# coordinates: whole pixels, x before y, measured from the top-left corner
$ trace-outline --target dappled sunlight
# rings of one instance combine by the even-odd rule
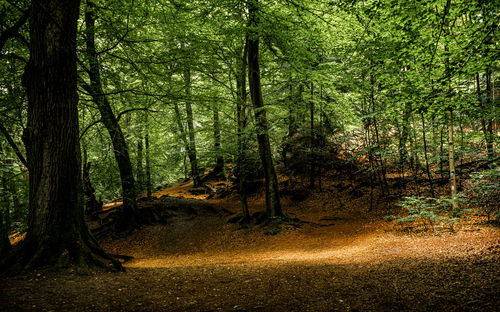
[[[125,263],[126,268],[169,268],[235,266],[254,267],[263,267],[271,265],[346,265],[350,264],[363,265],[371,265],[394,261],[442,261],[447,258],[464,259],[478,252],[483,248],[498,248],[500,233],[497,229],[483,229],[474,233],[460,232],[452,236],[410,236],[379,232],[358,234],[352,233],[352,236],[335,236],[335,230],[330,230],[329,239],[323,237],[321,247],[312,235],[296,235],[295,239],[285,240],[279,239],[270,244],[265,242],[249,245],[228,244],[223,250],[213,250],[198,246],[190,245],[181,252],[167,250],[163,253],[158,252],[142,254],[136,250],[132,261]]]

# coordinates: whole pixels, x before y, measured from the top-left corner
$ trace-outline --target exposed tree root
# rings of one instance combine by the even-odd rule
[[[52,267],[56,269],[73,268],[79,274],[89,274],[91,268],[99,268],[111,271],[125,271],[121,262],[109,255],[100,247],[94,237],[88,233],[77,239],[70,242],[63,242],[59,244],[54,244],[49,238],[37,245],[32,241],[27,240],[23,242],[18,246],[2,260],[0,260],[0,270],[7,274],[13,274],[20,273],[43,267]]]

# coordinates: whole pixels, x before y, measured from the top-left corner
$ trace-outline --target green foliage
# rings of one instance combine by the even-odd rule
[[[470,179],[467,184],[466,193],[468,206],[477,210],[487,215],[489,221],[492,215],[498,220],[500,220],[500,167],[495,168],[472,174]]]
[[[405,197],[396,204],[406,210],[407,214],[404,216],[389,216],[385,219],[393,220],[403,225],[402,226],[415,223],[421,223],[426,231],[430,230],[437,231],[439,227],[446,227],[453,230],[453,224],[460,218],[453,217],[452,204],[453,200],[458,201],[459,203],[463,201],[463,197],[460,195],[453,199],[445,196],[438,198],[411,196]]]
[[[313,0],[276,1],[260,0],[260,25],[256,31],[261,37],[260,62],[265,109],[270,126],[269,135],[275,159],[287,143],[293,145],[289,164],[306,171],[312,158],[329,169],[336,159],[352,157],[361,165],[372,157],[370,173],[380,177],[387,169],[394,169],[403,157],[408,161],[396,170],[408,171],[411,162],[416,173],[428,159],[432,178],[448,175],[447,110],[453,108],[457,163],[464,163],[484,152],[487,140],[491,140],[494,154],[498,151],[498,130],[487,131],[490,124],[498,123],[499,106],[493,95],[498,93],[498,54],[498,13],[494,1],[457,1],[445,12],[446,1],[345,1],[329,2]],[[256,143],[254,115],[246,98],[245,163],[238,169],[235,164],[238,157],[236,111],[238,74],[247,32],[247,12],[245,1],[227,0],[160,1],[154,4],[116,0],[94,0],[97,19],[95,29],[103,88],[124,133],[133,166],[145,168],[145,145],[141,158],[137,144],[148,132],[152,187],[170,183],[184,176],[189,164],[181,133],[186,127],[185,102],[192,103],[199,168],[212,168],[215,159],[213,115],[215,109],[220,115],[221,149],[225,160],[237,177],[243,169],[250,179],[258,177],[261,170]],[[8,40],[0,53],[0,120],[24,154],[22,135],[26,122],[26,94],[21,82],[24,68],[28,58],[28,25],[24,25],[17,36]],[[120,196],[120,178],[109,136],[99,121],[99,114],[89,94],[80,86],[80,106],[81,145],[92,165],[90,174],[97,196],[107,202]],[[493,177],[473,177],[468,199],[488,215],[497,215]],[[0,133],[1,143],[5,151],[0,162],[12,166],[4,176],[12,176],[25,216],[28,193],[25,173]],[[0,28],[2,32],[16,22],[22,12],[10,1],[0,4]],[[409,215],[421,215],[427,224],[442,213],[435,201],[422,199],[422,203],[406,204],[420,210]],[[79,82],[88,81],[84,31],[78,34]],[[311,147],[310,122],[311,104],[317,141]],[[190,93],[183,78],[188,69],[191,73]],[[15,1],[21,10],[29,7],[29,0]],[[174,111],[175,103],[181,109],[178,117]],[[81,20],[87,4],[82,3]],[[12,222],[25,222],[16,217]]]

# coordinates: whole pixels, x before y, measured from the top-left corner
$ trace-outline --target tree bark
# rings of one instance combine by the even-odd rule
[[[103,91],[100,73],[100,67],[96,50],[95,41],[95,5],[89,0],[87,6],[85,14],[86,32],[87,57],[89,65],[90,93],[100,112],[102,121],[110,136],[114,150],[114,154],[118,165],[121,179],[123,203],[122,208],[123,216],[119,223],[121,231],[129,231],[137,227],[137,215],[136,188],[132,164],[130,158],[127,144],[121,128],[108,100]]]
[[[486,115],[486,110],[484,107],[482,98],[479,73],[477,73],[476,76],[476,87],[479,106],[481,108],[483,116],[481,119],[481,124],[484,138],[487,151],[487,155],[489,156],[493,153],[490,149],[493,147],[489,144],[489,134],[487,128],[488,119],[485,115]]]
[[[486,118],[487,133],[486,142],[487,150],[489,159],[493,159],[495,155],[494,154],[493,141],[494,143],[493,125],[492,118]],[[491,109],[492,104],[494,95],[492,85],[492,71],[489,67],[485,72],[486,80],[486,98],[485,105],[487,110]]]
[[[191,168],[191,175],[193,179],[194,187],[198,187],[202,185],[198,166],[195,140],[194,121],[192,107],[190,100],[191,92],[191,73],[189,68],[187,68],[184,74],[185,84],[185,90],[187,97],[185,104],[186,110],[187,124],[187,128],[189,143],[187,147],[187,151],[190,162]]]
[[[448,128],[448,144],[449,160],[450,182],[451,193],[453,210],[454,214],[458,214],[458,204],[455,198],[457,194],[456,182],[455,165],[455,160],[454,137],[453,113],[453,109],[450,107],[448,110],[448,117],[449,121]]]
[[[0,256],[3,256],[7,251],[11,249],[11,246],[8,234],[9,232],[7,221],[8,218],[4,216],[4,208],[2,204],[0,207]],[[8,211],[5,212],[6,213],[8,213]]]
[[[136,174],[137,188],[138,192],[142,192],[144,190],[145,180],[145,175],[143,165],[143,141],[142,130],[137,141],[137,157]]]
[[[264,170],[266,195],[266,211],[269,217],[282,217],[283,215],[280,200],[278,181],[276,172],[273,161],[272,156],[268,133],[268,126],[265,106],[263,102],[260,77],[259,58],[259,35],[257,29],[259,22],[259,15],[258,0],[248,0],[249,20],[248,55],[248,76],[251,99],[254,107],[257,129],[257,138],[260,156]]]
[[[315,144],[316,144],[314,120],[315,110],[313,96],[314,98],[314,85],[311,81],[310,89],[311,95],[311,99],[309,103],[310,119],[310,155],[309,182],[309,188],[314,190],[315,186],[315,177],[316,173],[315,162]]]
[[[219,175],[223,176],[224,170],[224,159],[222,154],[221,143],[221,133],[219,116],[219,112],[218,108],[214,107],[213,112],[213,117],[214,125],[213,123],[214,131],[214,142],[215,160],[214,174]]]
[[[3,255],[6,251],[10,250],[11,246],[9,238],[10,224],[10,202],[8,194],[8,190],[9,188],[7,180],[5,177],[5,172],[0,172],[0,176],[2,183],[2,189],[0,193],[0,255]],[[2,150],[2,146],[0,143],[0,154],[5,160],[5,155]]]
[[[245,42],[242,53],[238,54],[239,71],[236,76],[237,88],[237,94],[236,105],[238,134],[237,132],[238,149],[237,166],[238,168],[237,177],[239,181],[239,191],[241,204],[243,215],[243,220],[246,221],[250,219],[250,215],[248,206],[246,185],[247,177],[247,159],[246,155],[247,143],[246,128],[247,122],[247,118],[246,114],[247,110],[247,99],[246,76],[248,38]]]
[[[446,94],[447,92],[448,127],[448,155],[450,180],[450,184],[453,214],[456,217],[458,217],[460,213],[458,203],[456,200],[457,190],[456,184],[455,163],[454,131],[454,121],[453,108],[451,102],[452,89],[451,80],[451,74],[450,61],[449,57],[445,57],[445,71],[447,79],[447,85],[448,83]],[[443,22],[444,24],[445,41],[444,50],[447,54],[449,50],[448,46],[448,42],[450,34],[448,21],[446,19],[446,12],[448,12],[451,4],[451,0],[447,0],[445,8],[445,18]]]
[[[149,199],[152,195],[151,171],[150,150],[149,135],[148,112],[147,111],[146,114],[145,125],[146,123],[145,143],[146,165],[145,169],[146,177],[146,188],[147,196]]]
[[[76,86],[77,82],[76,59],[76,43],[77,21],[79,14],[79,1],[69,0],[33,0],[30,21],[30,60],[26,67],[23,79],[27,91],[28,101],[28,113],[27,126],[23,135],[29,170],[29,218],[27,235],[19,252],[14,256],[2,261],[0,266],[16,264],[16,269],[28,269],[43,265],[56,265],[75,264],[78,272],[85,273],[91,265],[106,265],[104,261],[111,260],[118,269],[122,266],[104,252],[90,233],[84,220],[84,216],[81,190],[81,164]]]
[[[421,112],[422,129],[423,141],[424,152],[424,156],[426,167],[426,171],[430,187],[431,196],[434,197],[434,191],[432,175],[431,175],[428,157],[428,152],[426,136],[426,130],[424,114],[425,113]]]

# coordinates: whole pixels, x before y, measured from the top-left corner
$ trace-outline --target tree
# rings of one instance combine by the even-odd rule
[[[101,115],[101,119],[109,134],[114,148],[114,154],[119,168],[121,181],[123,202],[122,209],[123,214],[120,223],[121,230],[128,231],[134,229],[137,225],[136,183],[134,178],[133,169],[126,141],[119,123],[104,92],[102,85],[100,71],[98,56],[95,43],[95,6],[91,0],[88,0],[85,14],[86,30],[86,37],[87,55],[89,66],[88,74],[90,79],[90,85],[85,85],[97,106]]]
[[[261,87],[259,61],[259,7],[258,0],[248,0],[249,22],[248,47],[248,77],[251,100],[254,108],[257,127],[257,138],[260,156],[264,172],[266,197],[266,212],[269,217],[282,217],[283,215],[280,200],[278,180],[274,164],[269,140],[268,125],[266,114],[266,108],[264,105]]]
[[[113,259],[103,251],[89,231],[84,219],[81,189],[81,162],[79,136],[76,60],[76,44],[77,22],[79,14],[79,1],[65,0],[33,0],[30,21],[30,60],[25,69],[24,82],[28,97],[28,121],[23,137],[27,151],[27,161],[29,169],[29,223],[27,235],[18,253],[4,261],[3,265],[15,265],[17,269],[28,269],[43,265],[56,265],[75,264],[78,271],[84,273],[88,271],[89,266],[100,265],[105,266],[110,260],[116,268],[121,268],[120,263]]]

